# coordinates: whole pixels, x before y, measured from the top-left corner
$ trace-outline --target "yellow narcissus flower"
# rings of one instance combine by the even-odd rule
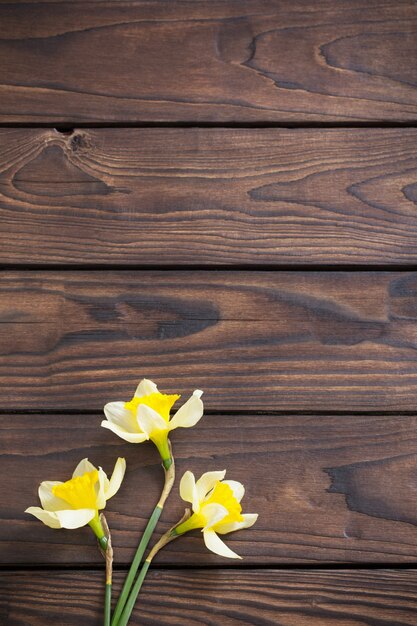
[[[45,481],[41,483],[38,492],[42,507],[29,507],[25,512],[33,515],[49,527],[58,528],[75,529],[89,524],[98,538],[103,539],[104,533],[99,518],[99,511],[105,508],[107,500],[116,494],[120,487],[125,473],[126,465],[125,459],[118,458],[110,481],[102,468],[97,469],[88,459],[83,459],[77,466],[71,479],[65,482],[53,481]]]
[[[194,529],[201,528],[203,533],[205,544],[208,549],[221,556],[232,558],[242,558],[235,553],[219,538],[217,534],[223,534],[250,527],[256,522],[258,514],[241,514],[242,508],[240,502],[244,494],[244,487],[240,482],[224,479],[226,472],[222,471],[207,472],[196,482],[192,472],[186,471],[180,482],[180,494],[183,500],[191,503],[193,513],[190,518],[176,527],[173,532],[177,536]]]
[[[171,454],[169,448],[168,438],[169,432],[179,427],[192,427],[199,421],[203,414],[203,404],[201,400],[202,391],[196,389],[193,394],[170,420],[170,412],[173,405],[181,397],[177,395],[167,395],[159,392],[156,384],[149,380],[143,379],[138,386],[132,400],[128,402],[119,401],[106,404],[104,408],[104,412],[107,419],[102,421],[101,425],[110,430],[123,439],[132,443],[141,443],[148,440],[153,441],[159,451],[166,468],[171,464]]]

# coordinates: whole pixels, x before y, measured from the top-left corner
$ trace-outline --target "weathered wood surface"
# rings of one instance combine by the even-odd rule
[[[194,429],[176,431],[172,437],[177,466],[177,482],[160,524],[158,532],[163,532],[178,521],[186,506],[178,495],[178,480],[188,468],[198,476],[206,471],[227,469],[227,477],[245,483],[244,512],[259,512],[258,522],[253,528],[226,536],[227,543],[245,559],[236,565],[322,562],[395,563],[415,562],[417,555],[417,515],[414,484],[417,467],[417,416],[358,416],[206,415]],[[153,444],[127,444],[100,426],[101,415],[23,415],[1,416],[0,465],[0,552],[2,564],[102,564],[90,528],[75,531],[51,530],[23,511],[38,502],[37,487],[42,480],[66,480],[81,458],[87,457],[110,474],[117,456],[125,456],[128,470],[121,490],[108,504],[106,513],[112,532],[117,564],[128,564],[160,492],[163,475]],[[207,551],[198,531],[169,544],[157,557],[158,564],[213,566],[223,567],[232,564]]]
[[[174,571],[150,570],[140,600],[132,616],[131,624],[141,626],[240,626],[247,623],[256,626],[361,626],[368,624],[375,626],[415,626],[417,607],[417,572],[392,570],[350,571],[283,571],[271,570],[240,572],[221,570],[208,571],[194,570],[178,570]],[[7,626],[44,626],[50,624],[61,626],[98,626],[102,623],[100,615],[102,608],[102,577],[99,572],[86,570],[79,572],[5,572],[0,574],[0,617]],[[124,573],[115,573],[115,591],[119,588]]]
[[[415,410],[417,389],[416,310],[417,273],[381,272],[212,272],[201,271],[127,272],[22,272],[4,271],[0,281],[0,385],[3,410],[101,410],[105,401],[130,398],[139,378],[146,376],[159,382],[162,389],[187,394],[195,387],[205,390],[206,408],[219,411],[352,410]]]
[[[128,265],[253,264],[400,264],[417,262],[417,182],[416,129],[298,130],[272,129],[82,129],[66,135],[49,129],[0,129],[0,262],[16,264],[121,264]]]
[[[415,121],[417,115],[416,67],[415,61],[417,16],[413,0],[370,1],[296,0],[278,3],[274,0],[250,0],[178,2],[156,0],[147,2],[20,2],[0,4],[0,57],[6,60],[0,66],[0,121],[12,123],[26,122],[69,123],[100,121],[202,121],[213,122],[280,121]]]

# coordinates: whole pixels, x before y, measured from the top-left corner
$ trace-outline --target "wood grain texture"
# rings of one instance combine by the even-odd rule
[[[196,387],[205,390],[206,409],[222,411],[350,410],[415,410],[417,389],[416,310],[417,273],[380,272],[208,272],[204,271],[126,272],[22,272],[4,271],[0,281],[0,386],[3,410],[101,410],[107,400],[129,399],[139,379],[146,376],[157,381],[162,389],[187,394]]]
[[[401,264],[417,262],[417,182],[416,129],[299,130],[189,129],[82,129],[66,135],[53,130],[5,129],[0,130],[0,262],[7,264],[98,264],[150,265],[275,264]]]
[[[0,120],[4,122],[53,122],[130,121],[234,121],[333,121],[382,120],[415,121],[417,112],[416,69],[415,57],[417,12],[413,0],[372,1],[294,0],[278,3],[274,0],[250,0],[177,2],[156,0],[147,2],[85,2],[79,11],[80,2],[23,2],[0,4],[0,57],[4,60],[0,68]]]
[[[241,572],[223,570],[203,571],[172,571],[150,570],[143,588],[141,598],[132,616],[131,624],[141,626],[175,626],[239,626],[246,624],[257,626],[354,626],[414,626],[417,607],[417,572],[392,570],[352,571],[281,571],[272,570]],[[88,570],[81,572],[13,572],[0,574],[0,617],[7,626],[43,626],[47,623],[62,626],[99,626],[101,622],[102,590],[100,573]],[[119,587],[122,575],[117,572],[115,590]]]
[[[178,495],[179,480],[187,469],[199,476],[206,471],[227,469],[227,478],[241,481],[247,487],[242,509],[246,512],[259,512],[259,519],[253,528],[226,536],[226,541],[244,560],[237,565],[275,565],[279,563],[386,563],[415,562],[417,555],[417,513],[415,505],[415,476],[417,469],[417,416],[256,415],[206,415],[195,428],[173,432],[172,439],[177,467],[177,482],[162,517],[158,532],[164,532],[182,517],[185,505]],[[128,564],[161,490],[163,475],[154,446],[150,444],[133,445],[124,442],[100,426],[101,414],[91,415],[23,415],[1,416],[0,473],[4,478],[0,484],[0,558],[2,564],[100,564],[102,560],[90,529],[84,528],[76,531],[52,530],[24,512],[26,507],[38,504],[37,489],[41,480],[67,480],[80,460],[86,457],[110,473],[118,455],[127,458],[127,472],[121,491],[108,503],[106,514],[112,531],[116,563]],[[170,543],[157,557],[157,564],[225,567],[232,563],[206,551],[200,532],[196,532]]]

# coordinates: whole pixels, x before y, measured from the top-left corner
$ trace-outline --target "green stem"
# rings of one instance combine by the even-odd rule
[[[163,464],[165,470],[169,470],[170,467],[173,462],[171,444],[166,433],[161,436],[152,438],[153,443],[155,444],[160,454]]]
[[[106,518],[102,512],[92,526],[93,530],[97,532],[98,540],[101,552],[105,560],[106,566],[105,592],[104,609],[104,626],[110,626],[111,614],[112,579],[113,563],[113,552],[110,533]],[[105,535],[100,536],[101,532]],[[100,532],[97,531],[99,528]]]
[[[173,460],[170,456],[170,458],[167,458],[163,459],[163,465],[165,469],[165,470],[169,470],[173,462]]]
[[[111,621],[111,626],[118,626],[119,620],[127,600],[143,556],[156,526],[163,508],[157,505],[154,510],[149,520],[138,547],[127,576],[126,578]]]
[[[119,626],[119,621],[133,585],[135,578],[143,557],[155,528],[162,512],[165,502],[173,486],[175,478],[175,466],[173,460],[168,469],[164,467],[165,473],[165,482],[161,497],[149,520],[138,547],[123,586],[122,590],[112,617],[111,626]]]
[[[99,515],[97,510],[95,517],[89,522],[89,526],[91,527],[93,531],[96,536],[100,546],[103,551],[106,552],[108,543],[108,540],[105,534]]]
[[[145,578],[151,562],[148,558],[144,563],[140,572],[133,587],[130,595],[125,605],[120,619],[117,626],[125,626],[127,625],[135,604],[136,600]]]
[[[108,543],[108,541],[106,537],[104,536],[99,538],[98,537],[98,542],[100,546],[103,550],[104,551],[106,551]]]
[[[175,539],[180,536],[175,531],[176,525],[167,531],[159,540],[151,550],[146,560],[143,565],[124,607],[122,614],[116,626],[127,626],[130,617],[136,602],[139,593],[151,563],[156,554],[166,545]],[[190,511],[186,509],[184,516],[179,523],[181,523],[190,517]]]
[[[104,617],[104,626],[110,626],[111,614],[111,602],[112,588],[112,584],[106,582],[105,589],[105,594]]]

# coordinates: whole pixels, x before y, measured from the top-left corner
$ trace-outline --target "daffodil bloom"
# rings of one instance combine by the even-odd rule
[[[182,477],[180,485],[180,495],[187,502],[191,503],[193,512],[191,516],[188,508],[183,518],[176,526],[168,530],[153,547],[143,564],[120,614],[115,626],[127,626],[136,601],[149,568],[156,554],[167,544],[185,533],[194,529],[202,529],[206,546],[215,553],[222,556],[232,558],[241,558],[224,544],[217,534],[224,534],[252,526],[257,520],[258,514],[243,514],[240,502],[244,494],[244,488],[242,484],[236,481],[224,480],[226,472],[222,471],[207,472],[196,482],[193,474],[188,470]]]
[[[175,535],[181,535],[191,530],[201,528],[203,533],[205,544],[208,549],[221,556],[232,558],[241,558],[234,552],[219,538],[218,534],[224,534],[250,527],[256,522],[258,514],[242,514],[242,508],[240,503],[245,491],[243,486],[240,482],[224,479],[226,471],[214,471],[203,474],[197,482],[192,472],[188,471],[183,475],[180,484],[180,494],[183,500],[191,503],[193,513],[190,518],[176,527],[173,531]]]
[[[102,546],[105,547],[105,535],[99,517],[99,511],[105,508],[107,500],[116,494],[120,487],[123,479],[126,467],[125,459],[118,458],[110,481],[102,468],[97,468],[85,458],[77,466],[70,480],[65,482],[53,481],[45,481],[41,483],[38,492],[42,507],[29,507],[25,512],[31,514],[51,528],[58,528],[75,529],[89,524],[100,541]]]
[[[171,409],[180,396],[176,394],[169,395],[159,392],[156,384],[149,380],[143,379],[138,386],[132,399],[128,402],[119,401],[106,404],[104,408],[104,412],[107,419],[102,421],[102,426],[107,428],[126,441],[133,443],[141,443],[150,439],[157,446],[165,466],[169,467],[171,460],[168,438],[169,432],[179,427],[192,427],[199,421],[203,414],[203,404],[201,400],[202,391],[196,389],[193,394],[177,412],[170,418]]]
[[[107,403],[104,408],[104,412],[107,419],[102,421],[102,426],[110,430],[123,439],[131,443],[140,443],[150,440],[156,445],[163,462],[165,477],[165,484],[159,500],[149,520],[141,539],[125,581],[113,615],[112,626],[117,626],[119,620],[132,587],[138,570],[151,537],[173,485],[175,477],[175,466],[169,439],[169,433],[179,427],[192,427],[199,421],[203,414],[203,404],[201,400],[202,391],[196,389],[193,394],[185,403],[171,418],[170,414],[173,406],[180,396],[176,394],[169,395],[159,392],[156,384],[147,379],[143,379],[139,384],[132,399],[127,402],[120,401]]]

